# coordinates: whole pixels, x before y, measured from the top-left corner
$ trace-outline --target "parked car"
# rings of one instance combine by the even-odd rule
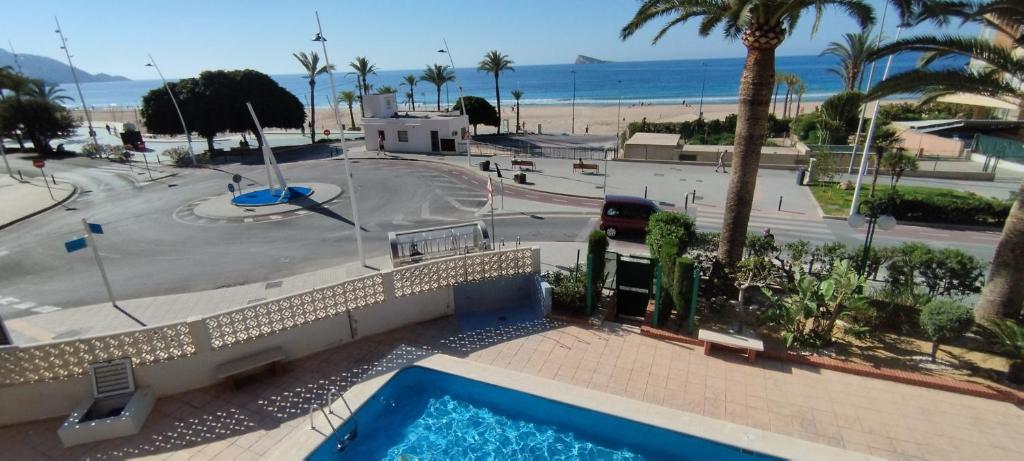
[[[622,233],[645,233],[649,218],[654,213],[660,211],[659,207],[653,202],[645,198],[628,196],[608,195],[605,199],[602,209],[599,227],[609,237],[613,238]]]

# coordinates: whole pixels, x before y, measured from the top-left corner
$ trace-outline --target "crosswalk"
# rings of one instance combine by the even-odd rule
[[[461,182],[447,174],[431,169],[414,168],[401,164],[390,164],[381,167],[395,170],[398,175],[407,174],[426,179],[434,188],[433,193],[418,205],[396,215],[392,220],[392,224],[401,225],[407,225],[422,221],[433,221],[451,219],[458,219],[452,214],[474,214],[487,205],[487,196],[482,187],[474,187]],[[464,176],[461,172],[453,174]]]
[[[749,233],[761,234],[765,228],[769,228],[775,237],[782,241],[806,240],[814,244],[828,243],[836,241],[836,236],[822,220],[815,216],[809,216],[784,212],[752,212],[748,226]],[[695,210],[698,231],[707,231],[720,232],[724,215],[724,209],[718,207],[700,206]],[[694,214],[694,208],[690,207],[690,213]]]
[[[10,312],[23,311],[30,311],[39,314],[44,314],[61,310],[61,308],[50,305],[41,305],[35,302],[22,300],[18,298],[1,294],[0,295],[0,312],[6,311]]]

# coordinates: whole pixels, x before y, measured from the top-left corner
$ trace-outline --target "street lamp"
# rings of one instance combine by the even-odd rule
[[[698,119],[703,119],[703,99],[705,90],[706,74],[707,67],[706,62],[701,62],[702,70],[702,79],[700,95],[699,102],[699,112]]]
[[[93,127],[90,113],[82,92],[76,69],[72,63],[71,56],[66,44],[66,39],[63,33],[57,17],[54,17],[57,28],[55,31],[59,36],[61,40],[61,49],[64,50],[79,97],[86,119],[90,137],[99,152],[99,144],[97,138],[97,134]]]
[[[341,128],[341,122],[337,99],[338,95],[333,76],[333,68],[330,63],[326,49],[326,43],[327,39],[323,37],[321,24],[318,11],[315,11],[316,18],[318,27],[318,31],[312,41],[321,43],[326,66],[327,67],[332,93],[330,100],[331,106],[334,112],[337,127]],[[342,142],[344,142],[344,134],[342,131]]]
[[[571,133],[574,134],[575,122],[574,123],[575,117],[575,112],[576,90],[576,72],[573,68],[571,71],[573,84],[572,97]]]
[[[193,148],[191,135],[177,101],[167,82],[159,68],[156,64],[151,54],[147,54],[150,60],[145,66],[154,68],[157,72],[165,88],[169,95],[173,105],[177,113],[183,130],[186,136],[190,157],[193,165],[198,165]]]
[[[621,118],[621,102],[622,98],[621,87],[621,80],[617,80],[618,92],[617,112],[616,135],[615,157],[618,158],[618,153],[621,143],[621,130],[620,126]],[[602,190],[604,191],[607,197],[607,188],[606,188],[608,172],[607,165],[607,155],[605,158],[605,171],[604,173]]]
[[[448,55],[450,62],[454,79],[459,93],[460,113],[467,118],[464,119],[468,123],[467,111],[463,98],[463,90],[461,84],[459,84],[452,55],[445,39],[443,39],[444,48],[438,50],[439,53],[443,53]],[[466,134],[468,134],[468,126],[464,125],[463,130],[463,137],[466,144],[467,161],[470,167],[472,165],[469,139],[468,141]]]
[[[867,266],[868,260],[873,239],[876,228],[880,228],[887,231],[893,229],[897,224],[896,218],[888,214],[880,214],[870,211],[867,216],[857,213],[849,215],[847,222],[851,228],[858,229],[867,226],[863,251],[858,269],[858,274],[863,276]]]

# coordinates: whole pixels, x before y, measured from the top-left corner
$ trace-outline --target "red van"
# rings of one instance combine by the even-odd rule
[[[605,199],[602,209],[599,228],[606,233],[608,237],[614,238],[620,233],[645,233],[650,215],[661,210],[655,203],[644,198],[627,196],[608,195]]]

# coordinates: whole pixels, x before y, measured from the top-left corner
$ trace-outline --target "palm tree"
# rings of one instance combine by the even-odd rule
[[[500,134],[501,128],[501,104],[499,82],[500,73],[504,71],[515,71],[511,64],[515,63],[505,55],[496,50],[492,50],[485,54],[484,59],[479,62],[477,70],[483,72],[489,72],[493,74],[495,83],[496,107],[498,115],[498,131]]]
[[[355,74],[357,78],[357,89],[359,93],[359,100],[362,101],[363,96],[369,92],[371,87],[367,81],[367,77],[371,74],[376,74],[377,66],[370,63],[366,57],[359,56],[352,62],[348,65],[354,70],[353,74]],[[361,114],[364,115],[362,103],[360,104]]]
[[[440,111],[440,99],[442,87],[447,83],[455,80],[454,73],[450,70],[448,65],[433,64],[435,65],[428,65],[424,73],[420,76],[420,80],[434,84],[436,86],[437,98],[437,110]]]
[[[794,88],[794,92],[797,96],[797,100],[795,109],[794,118],[800,116],[800,109],[802,98],[806,91],[806,85],[801,81],[796,84]]]
[[[864,76],[863,71],[868,62],[868,57],[877,49],[871,39],[871,29],[867,29],[857,33],[847,33],[843,35],[843,42],[832,41],[818,56],[830,55],[835,56],[840,60],[837,66],[828,70],[833,73],[842,79],[846,91],[859,91],[862,86]]]
[[[621,39],[627,39],[648,23],[658,19],[669,19],[654,36],[652,43],[656,43],[673,27],[695,18],[701,18],[698,33],[705,38],[721,24],[728,39],[740,39],[748,51],[739,89],[739,102],[733,161],[717,258],[727,267],[734,267],[743,254],[763,141],[765,137],[775,74],[775,52],[786,36],[794,30],[802,13],[814,12],[814,31],[818,25],[826,6],[833,6],[852,16],[862,29],[874,23],[873,9],[863,0],[644,0],[633,17],[620,31]]]
[[[406,84],[409,88],[409,93],[406,94],[410,102],[412,111],[415,111],[415,98],[414,100],[415,86],[418,78],[414,75],[410,74],[403,77],[404,84]]]
[[[1012,44],[1006,45],[993,43],[987,39],[952,35],[911,37],[894,42],[879,49],[873,57],[878,58],[897,53],[910,51],[923,53],[918,68],[892,76],[869,91],[868,98],[874,100],[890,95],[906,93],[922,95],[922,103],[933,101],[940,97],[957,93],[976,94],[1013,102],[1020,107],[1024,97],[1024,88],[1018,83],[1024,80],[1024,56],[1017,51],[1024,45],[1024,4],[1018,0],[993,0],[987,3],[938,4],[921,19],[943,21],[955,16],[966,22],[980,23],[1006,32],[1012,39]],[[1015,201],[1007,218],[991,264],[988,279],[975,310],[976,319],[985,320],[990,317],[1019,318],[1024,304],[1024,228],[1024,182],[1022,182]],[[954,56],[969,57],[979,64],[958,68],[936,69],[928,68],[934,61]]]
[[[798,83],[803,82],[797,75],[790,73],[781,73],[776,76],[778,81],[786,86],[786,93],[784,97],[783,110],[782,118],[788,118],[793,87]]]
[[[354,120],[353,104],[356,102],[357,98],[356,94],[352,91],[343,91],[338,95],[339,101],[343,102],[347,105],[350,115],[350,119],[351,125],[353,129],[357,128],[356,124]]]
[[[48,85],[42,80],[35,80],[31,80],[27,92],[28,96],[45,100],[56,103],[60,103],[66,101],[74,101],[73,98],[64,94],[64,89],[54,85]]]
[[[310,89],[310,135],[311,143],[315,143],[316,130],[315,123],[315,92],[316,76],[325,74],[333,70],[333,66],[320,66],[319,62],[320,58],[315,51],[311,51],[308,55],[302,52],[292,54],[301,64],[305,72],[304,78],[308,78],[308,82]]]
[[[514,98],[516,102],[516,128],[518,133],[520,127],[520,101],[523,95],[523,91],[517,89],[510,92]]]
[[[380,94],[397,93],[397,89],[389,85],[384,85],[377,90],[377,93]]]

